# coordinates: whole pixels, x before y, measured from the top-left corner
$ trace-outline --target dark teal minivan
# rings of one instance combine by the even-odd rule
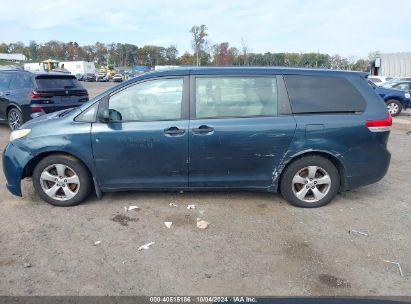
[[[323,70],[272,68],[179,68],[171,70],[148,73],[125,82],[103,93],[80,107],[41,116],[28,122],[11,134],[10,142],[4,152],[3,166],[7,180],[7,187],[13,194],[21,196],[21,179],[31,177],[37,193],[46,201],[56,206],[70,206],[83,202],[93,190],[100,198],[103,192],[138,190],[224,190],[237,189],[257,191],[280,192],[291,204],[301,207],[318,207],[329,203],[338,192],[377,182],[386,174],[390,160],[387,144],[392,121],[384,102],[367,83],[365,73]]]

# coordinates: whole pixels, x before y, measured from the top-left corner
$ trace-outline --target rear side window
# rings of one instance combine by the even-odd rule
[[[196,118],[235,117],[272,116],[277,115],[277,86],[276,77],[212,77],[208,78],[196,78]]]
[[[9,88],[10,90],[14,90],[26,88],[30,89],[33,87],[33,83],[30,74],[26,72],[14,72],[10,74],[12,75]]]
[[[36,82],[39,89],[47,89],[66,88],[64,89],[71,88],[82,88],[80,83],[78,81],[74,76],[64,77],[41,76],[40,76],[36,77]]]
[[[289,95],[293,113],[321,113],[344,112],[361,112],[365,110],[366,104],[365,100],[357,90],[346,78],[340,77],[314,76],[290,75],[285,75],[284,77]]]
[[[0,90],[7,90],[9,88],[10,78],[10,73],[0,72]]]

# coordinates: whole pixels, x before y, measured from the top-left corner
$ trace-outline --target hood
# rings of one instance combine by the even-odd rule
[[[398,89],[382,87],[377,87],[376,90],[379,94],[388,95],[404,95],[405,92]]]
[[[66,109],[59,111],[47,114],[42,115],[27,122],[20,127],[21,129],[28,128],[32,128],[36,126],[36,125],[64,119],[68,116],[63,114],[67,113],[71,114],[75,112],[81,113],[79,112],[81,112],[79,108],[69,108],[71,109]]]

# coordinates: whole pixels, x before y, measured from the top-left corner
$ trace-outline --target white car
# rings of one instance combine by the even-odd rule
[[[116,82],[122,82],[123,80],[123,75],[121,74],[115,74],[113,77],[113,81]]]
[[[392,77],[378,76],[369,76],[368,79],[374,83],[374,84],[378,86],[382,86],[388,81],[392,79]]]

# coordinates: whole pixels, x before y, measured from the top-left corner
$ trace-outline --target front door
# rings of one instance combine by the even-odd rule
[[[158,78],[137,83],[115,92],[109,97],[108,106],[110,113],[110,121],[106,123],[96,122],[92,127],[92,142],[95,164],[97,168],[99,181],[103,189],[168,188],[180,188],[188,186],[188,94],[188,77],[173,77],[171,78]]]
[[[192,98],[195,103],[190,122],[190,150],[189,183],[190,187],[241,188],[267,188],[272,186],[273,180],[277,178],[275,170],[286,151],[293,137],[297,125],[292,115],[278,115],[279,101],[285,94],[280,94],[276,76],[255,77],[251,76],[224,76],[196,77],[192,76],[192,85],[196,88],[192,92]]]

